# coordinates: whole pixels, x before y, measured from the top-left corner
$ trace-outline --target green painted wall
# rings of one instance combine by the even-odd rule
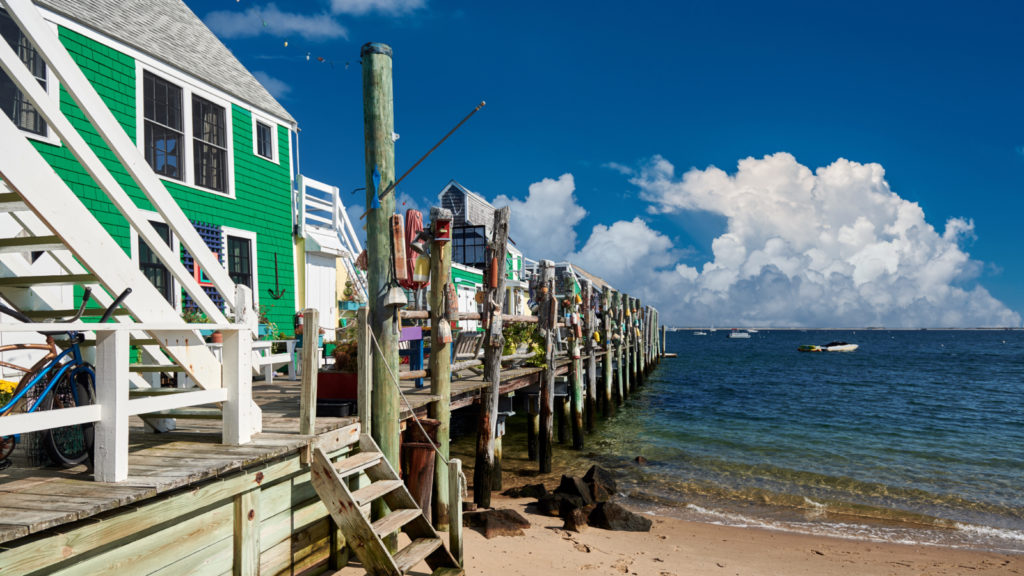
[[[278,144],[278,163],[254,155],[251,114],[249,110],[233,104],[229,112],[234,162],[233,167],[235,197],[231,198],[165,180],[167,188],[189,218],[212,224],[256,232],[257,261],[256,266],[260,303],[271,307],[268,315],[285,333],[290,332],[295,307],[289,152],[289,134],[286,126],[277,126]],[[61,26],[59,38],[134,142],[137,125],[135,59]],[[66,147],[34,141],[36,147],[124,250],[130,254],[130,233],[126,221]],[[115,178],[142,209],[153,210],[151,205],[67,93],[61,88],[60,100],[62,111],[90,145]],[[273,300],[267,292],[275,286],[274,256],[276,252],[280,285],[286,290],[281,300]]]

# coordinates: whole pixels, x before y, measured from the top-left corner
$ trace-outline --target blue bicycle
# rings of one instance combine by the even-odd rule
[[[46,339],[45,344],[17,344],[0,346],[0,353],[15,350],[42,350],[47,353],[29,369],[0,360],[0,366],[24,372],[9,401],[0,408],[0,417],[12,413],[26,413],[95,404],[95,372],[93,367],[83,360],[80,347],[86,336],[79,331],[61,331],[57,332],[40,332]],[[53,461],[64,468],[72,468],[92,458],[93,438],[93,423],[87,423],[48,429],[42,433],[42,444]],[[9,457],[18,441],[18,435],[0,437],[0,470],[10,465]],[[99,322],[104,324],[131,292],[130,288],[122,292],[104,312]],[[53,320],[55,322],[74,322],[80,319],[91,296],[91,289],[85,288],[80,308],[71,318]],[[31,319],[18,311],[0,304],[0,311],[22,322],[31,323]],[[59,352],[53,336],[68,335],[68,347]]]

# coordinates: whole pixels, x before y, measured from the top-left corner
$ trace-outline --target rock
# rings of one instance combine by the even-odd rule
[[[591,504],[593,501],[589,487],[581,478],[572,476],[563,475],[559,486],[554,492],[557,494],[563,494],[572,497],[578,497],[582,499],[583,505]]]
[[[501,494],[514,498],[535,498],[539,499],[547,495],[548,491],[543,484],[533,484],[510,488]]]
[[[613,476],[609,471],[594,464],[583,477],[584,482],[591,485],[600,485],[610,495],[615,494],[617,490],[617,486]]]
[[[642,465],[646,465],[648,462],[648,460],[642,456],[637,456],[634,460],[637,464]]]
[[[524,534],[522,529],[530,527],[530,523],[517,512],[513,510],[501,509],[493,509],[468,513],[463,516],[463,525],[479,529],[488,540],[497,536],[520,536]]]
[[[568,508],[572,509],[584,507],[584,501],[582,497],[558,492],[549,494],[537,500],[537,507],[539,513],[551,516],[562,516],[562,510]]]
[[[610,500],[612,496],[602,484],[598,483],[589,484],[592,499],[594,503],[606,502]]]
[[[581,532],[587,527],[587,514],[582,508],[575,508],[563,515],[564,521],[563,529],[568,531]]]
[[[652,524],[651,520],[628,510],[620,505],[613,502],[604,502],[598,504],[588,517],[589,525],[609,530],[643,532],[650,531]]]

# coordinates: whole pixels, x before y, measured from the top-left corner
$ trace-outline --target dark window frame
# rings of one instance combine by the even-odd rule
[[[50,138],[49,129],[41,114],[17,85],[4,71],[0,69],[0,108],[20,130],[42,138]],[[45,91],[49,92],[47,67],[39,53],[6,11],[0,8],[0,35],[16,53]]]
[[[256,119],[254,132],[255,151],[258,156],[271,161],[275,161],[274,138],[274,128],[269,124],[260,120]]]
[[[226,263],[229,275],[234,283],[245,285],[252,289],[254,288],[254,273],[255,255],[253,249],[253,240],[246,237],[226,233],[225,243]],[[240,245],[243,250],[236,250]]]
[[[139,269],[170,304],[175,305],[176,289],[169,270],[159,259],[144,240],[138,235],[137,240]],[[170,227],[166,223],[153,221],[150,222],[154,229],[164,240],[168,247],[172,246]]]
[[[226,108],[198,95],[192,94],[193,149],[195,186],[227,194],[228,177],[227,179],[228,161]]]
[[[185,182],[187,173],[185,163],[184,91],[182,87],[146,70],[143,74],[143,103],[144,149],[147,162],[156,173],[162,176]]]
[[[452,261],[483,270],[486,263],[486,251],[487,243],[485,226],[457,226],[452,229]]]

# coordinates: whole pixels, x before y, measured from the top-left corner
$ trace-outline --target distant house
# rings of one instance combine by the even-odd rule
[[[485,253],[486,246],[492,234],[495,207],[489,203],[482,197],[452,179],[442,190],[439,196],[441,206],[453,212],[452,233],[452,261],[480,271],[486,270]],[[524,255],[514,244],[514,240],[510,238],[507,246],[506,265],[506,285],[507,289],[505,309],[506,313],[525,314],[525,299],[520,297],[528,288],[522,277],[524,266]]]
[[[181,0],[35,0],[43,17],[159,178],[234,282],[251,287],[255,303],[267,305],[269,318],[288,332],[296,306],[296,276],[293,235],[294,139],[296,121]],[[0,106],[32,143],[173,308],[180,311],[195,305],[174,278],[59,139],[8,76],[0,72]],[[167,244],[178,251],[179,240],[107,146],[8,13],[0,10],[0,30],[76,130],[85,138],[139,208],[149,211],[149,220]],[[181,258],[216,304],[223,308],[225,296],[212,287],[190,253],[181,248]]]

